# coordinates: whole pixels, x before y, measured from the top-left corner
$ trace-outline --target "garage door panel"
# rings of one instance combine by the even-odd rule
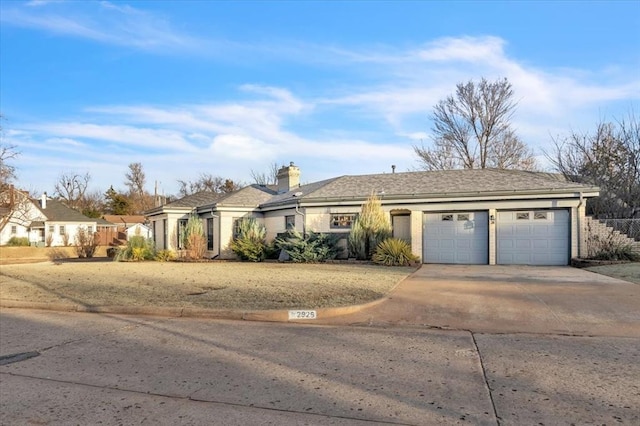
[[[565,210],[528,211],[524,210],[521,211],[497,212],[497,264],[555,265],[567,265],[569,260],[570,228],[569,212]]]
[[[544,249],[549,249],[550,244],[554,244],[553,243],[552,241],[544,240],[536,239],[538,240],[532,240],[532,248],[541,250]]]
[[[427,263],[488,264],[488,212],[446,212],[444,213],[424,213],[424,222],[423,245],[424,249],[423,260]],[[444,217],[453,220],[443,220]]]

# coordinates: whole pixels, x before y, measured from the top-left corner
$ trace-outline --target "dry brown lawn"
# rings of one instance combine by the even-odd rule
[[[36,302],[62,302],[92,306],[149,306],[255,310],[280,309],[309,309],[344,306],[369,302],[383,297],[400,281],[413,272],[415,268],[395,268],[358,264],[304,264],[217,262],[195,263],[169,262],[111,262],[106,260],[70,261],[3,265],[0,269],[0,299]]]
[[[586,268],[587,270],[601,274],[640,284],[640,262],[635,262],[633,263],[628,263],[608,265],[597,266]]]

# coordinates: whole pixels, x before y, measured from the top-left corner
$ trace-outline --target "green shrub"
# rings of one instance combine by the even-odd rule
[[[274,245],[285,251],[293,262],[310,263],[317,262],[321,262],[334,259],[342,252],[342,248],[338,246],[339,236],[328,233],[317,233],[309,232],[306,236],[295,230],[289,230],[286,236],[277,238]]]
[[[371,195],[361,208],[361,212],[354,222],[348,239],[348,243],[350,255],[358,259],[365,260],[371,259],[374,252],[379,243],[388,238],[392,235],[392,229],[390,221],[387,215],[382,208],[380,200],[377,196]]]
[[[239,220],[238,227],[238,236],[230,242],[230,249],[243,260],[257,262],[264,260],[266,255],[266,245],[265,241],[266,233],[266,228],[254,218],[244,218]]]
[[[174,251],[170,250],[161,250],[156,253],[155,260],[162,262],[175,260],[176,259],[176,255]]]
[[[413,261],[417,261],[418,257],[413,254],[410,245],[404,240],[393,238],[388,238],[378,244],[377,248],[373,256],[373,261],[378,264],[389,266],[409,266]]]
[[[633,246],[626,244],[619,245],[613,245],[596,253],[592,258],[596,260],[608,260],[631,261],[640,261],[640,253],[633,252]]]
[[[127,246],[118,250],[118,251],[114,258],[115,261],[132,261],[151,260],[155,258],[155,249],[153,239],[146,239],[141,236],[131,236],[127,242]]]
[[[27,237],[16,237],[14,236],[9,239],[7,243],[7,246],[28,246],[30,245],[29,241]]]

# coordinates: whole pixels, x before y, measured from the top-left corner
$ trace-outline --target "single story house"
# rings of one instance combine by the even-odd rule
[[[292,228],[303,231],[340,233],[346,237],[362,205],[371,194],[377,195],[392,224],[394,236],[409,242],[415,255],[424,263],[556,265],[567,265],[571,259],[585,253],[583,229],[586,199],[600,195],[597,187],[569,182],[554,174],[513,170],[483,169],[390,173],[337,177],[300,186],[300,169],[292,163],[279,170],[277,186],[251,185],[229,194],[198,193],[148,211],[147,215],[157,249],[183,249],[179,236],[190,214],[196,214],[204,221],[210,258],[234,258],[229,246],[239,219],[253,216],[267,227],[267,241]]]
[[[134,236],[141,236],[147,239],[152,238],[152,231],[150,227],[144,224],[140,223],[136,223],[126,228],[125,232],[128,240]]]
[[[0,245],[6,245],[12,237],[22,238],[27,237],[31,245],[46,246],[44,245],[56,246],[73,245],[78,229],[82,228],[88,232],[94,233],[97,229],[97,220],[85,216],[60,201],[48,198],[45,193],[40,199],[29,198],[25,193],[16,190],[13,196],[16,198],[11,209],[7,211],[6,223],[0,231]]]

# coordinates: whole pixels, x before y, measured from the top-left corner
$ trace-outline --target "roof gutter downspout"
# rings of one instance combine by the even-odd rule
[[[579,203],[577,209],[577,215],[578,237],[578,252],[577,254],[580,258],[584,250],[584,244],[586,244],[586,240],[584,237],[583,223],[582,216],[580,209],[584,203],[582,190],[579,193]]]
[[[303,235],[306,235],[306,215],[299,210],[299,202],[300,201],[296,202],[295,209],[296,214],[301,215],[303,219],[302,227],[303,229]]]

